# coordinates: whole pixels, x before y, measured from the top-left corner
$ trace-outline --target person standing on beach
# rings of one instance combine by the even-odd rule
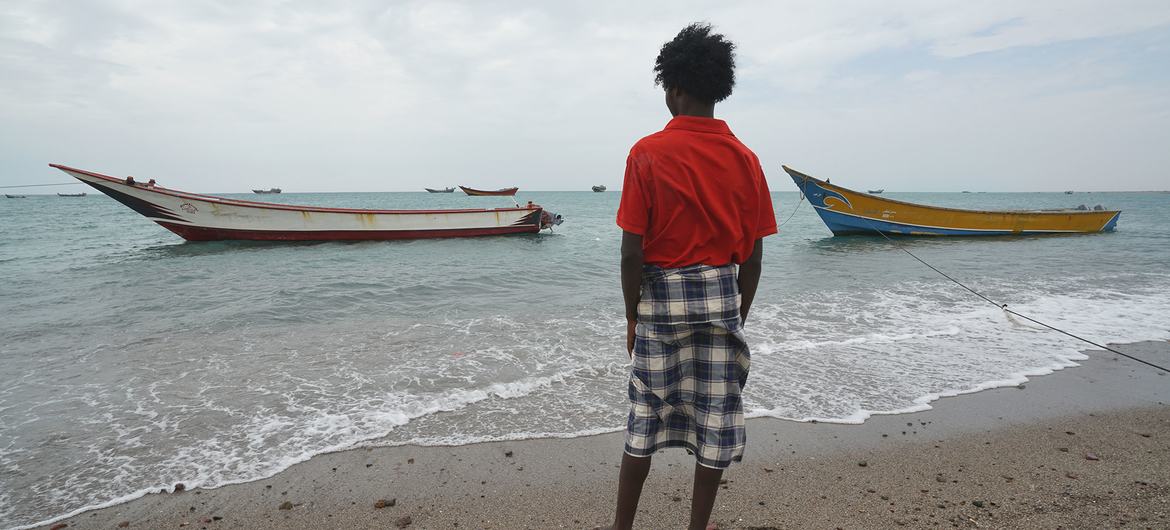
[[[614,529],[631,529],[653,453],[666,447],[683,447],[696,457],[690,521],[690,529],[701,530],[707,526],[724,468],[742,458],[746,438],[741,395],[751,362],[743,328],[758,285],[762,263],[762,238],[778,231],[767,183],[757,156],[733,135],[725,122],[714,118],[714,105],[731,95],[734,84],[734,44],[705,24],[691,24],[662,46],[655,63],[656,83],[664,87],[666,106],[673,117],[663,130],[639,140],[629,153],[616,223],[624,230],[621,246],[621,281],[627,320],[627,349],[633,364],[627,392],[631,402],[619,480]]]

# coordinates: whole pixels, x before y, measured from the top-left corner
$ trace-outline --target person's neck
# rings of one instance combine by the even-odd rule
[[[680,108],[677,116],[685,116],[705,118],[714,118],[714,104],[694,104],[692,105],[686,105]]]

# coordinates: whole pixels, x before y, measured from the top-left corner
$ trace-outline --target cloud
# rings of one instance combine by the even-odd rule
[[[783,161],[809,160],[809,170],[880,180],[884,187],[957,188],[981,174],[1017,175],[980,183],[1007,189],[1065,189],[1069,170],[1112,159],[1126,177],[1108,184],[1132,188],[1153,187],[1168,156],[1152,146],[1169,134],[1156,121],[1167,114],[1167,79],[1150,73],[1149,63],[1166,62],[1170,9],[1157,2],[865,2],[707,3],[373,2],[155,2],[146,7],[131,1],[48,3],[13,0],[0,7],[0,181],[8,183],[50,178],[44,165],[52,160],[114,173],[182,175],[182,186],[199,191],[243,191],[259,180],[301,190],[408,190],[458,180],[485,186],[515,184],[531,189],[585,189],[596,182],[619,188],[625,153],[636,138],[660,128],[667,118],[650,71],[658,46],[689,21],[708,20],[739,43],[740,84],[732,98],[718,109],[773,170]],[[939,184],[940,171],[961,182]],[[1105,185],[1085,176],[1083,186]]]

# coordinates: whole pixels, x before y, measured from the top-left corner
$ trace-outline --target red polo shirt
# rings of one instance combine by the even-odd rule
[[[733,135],[723,120],[686,116],[678,116],[671,120],[664,130],[641,139],[630,149],[616,222],[623,230],[643,236],[644,263],[670,268],[699,264],[719,266],[731,263],[741,264],[751,255],[756,240],[777,232],[777,225],[767,183],[757,156]]]

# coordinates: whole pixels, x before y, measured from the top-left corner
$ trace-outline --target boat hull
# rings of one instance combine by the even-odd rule
[[[156,186],[128,185],[123,179],[54,164],[59,169],[109,196],[188,241],[241,240],[285,241],[386,240],[483,236],[529,233],[537,233],[541,228],[543,209],[539,206],[487,209],[421,210],[371,210],[298,206],[240,200],[188,193]]]
[[[986,211],[954,209],[909,203],[856,192],[801,173],[785,166],[784,168],[834,235],[872,235],[876,232],[892,235],[933,236],[993,236],[1074,233],[1092,233],[1114,231],[1121,212],[1109,210],[1097,211],[1066,210],[1052,211]]]
[[[473,196],[514,196],[517,192],[519,188],[508,188],[497,190],[481,190],[460,186],[459,187],[466,195]]]

